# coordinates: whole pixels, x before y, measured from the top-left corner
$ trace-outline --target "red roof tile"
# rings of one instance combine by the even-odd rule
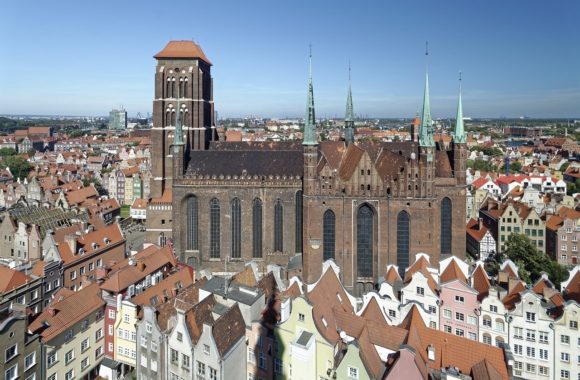
[[[205,62],[211,65],[211,63],[205,55],[200,46],[192,41],[186,40],[175,40],[173,41],[169,41],[162,51],[161,51],[154,56],[154,58],[159,59],[181,58],[190,59],[200,59]]]

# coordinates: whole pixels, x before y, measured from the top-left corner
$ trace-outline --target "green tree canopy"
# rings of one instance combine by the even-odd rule
[[[546,272],[553,283],[557,285],[568,278],[568,272],[565,267],[553,261],[545,254],[538,250],[534,243],[525,235],[513,233],[509,236],[505,245],[504,255],[515,263],[520,268],[519,275],[522,280],[529,284],[535,283],[541,276],[541,272]]]
[[[8,167],[15,178],[20,178],[21,180],[27,177],[28,173],[32,170],[32,165],[25,159],[21,157],[17,156],[8,156],[3,158],[2,163],[2,167]]]
[[[12,156],[17,154],[17,152],[15,149],[11,148],[0,148],[0,155],[1,157]]]

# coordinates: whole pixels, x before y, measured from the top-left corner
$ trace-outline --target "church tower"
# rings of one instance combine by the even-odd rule
[[[183,131],[185,135],[183,154],[185,159],[189,150],[201,150],[207,148],[210,141],[215,138],[212,127],[214,123],[213,85],[211,74],[211,64],[200,47],[192,41],[170,41],[165,48],[154,56],[157,61],[155,77],[155,97],[153,103],[153,126],[151,136],[153,142],[152,151],[152,173],[151,194],[152,198],[160,198],[166,190],[171,190],[173,175],[173,164],[171,147],[175,138],[176,122],[180,111]],[[178,92],[182,99],[178,107]]]
[[[462,108],[462,99],[461,76],[460,72],[459,83],[459,92],[457,114],[455,127],[452,134],[453,144],[454,170],[454,175],[458,185],[465,185],[466,181],[466,173],[467,151],[466,137],[464,127]]]

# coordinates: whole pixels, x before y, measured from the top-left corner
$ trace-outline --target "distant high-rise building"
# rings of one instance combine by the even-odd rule
[[[126,110],[122,109],[119,110],[115,109],[110,112],[109,117],[109,121],[108,128],[112,130],[122,130],[127,129],[127,114]]]

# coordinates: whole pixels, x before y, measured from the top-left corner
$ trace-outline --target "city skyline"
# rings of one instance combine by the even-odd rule
[[[359,8],[340,1],[331,9],[321,4],[295,3],[272,6],[262,2],[248,9],[236,3],[203,4],[204,18],[196,17],[201,5],[177,1],[170,10],[155,2],[138,9],[133,3],[111,6],[113,2],[85,5],[65,1],[58,4],[39,4],[35,7],[13,3],[6,7],[6,21],[0,28],[0,42],[5,48],[0,64],[0,114],[46,114],[103,115],[122,104],[131,115],[151,113],[153,87],[154,55],[171,39],[195,39],[213,63],[215,103],[221,117],[303,117],[305,108],[308,67],[308,44],[313,43],[313,72],[316,107],[319,117],[343,117],[348,83],[348,63],[352,64],[352,87],[355,113],[372,117],[413,117],[419,111],[425,70],[424,43],[428,39],[430,47],[429,67],[434,118],[454,117],[457,101],[458,71],[463,71],[464,111],[465,117],[578,117],[580,100],[580,72],[574,63],[580,59],[580,46],[577,42],[580,28],[573,20],[580,8],[576,2],[561,2],[546,9],[541,2],[526,2],[525,9],[513,3],[487,2],[483,5],[452,2],[434,5],[426,2],[404,5],[367,3]],[[124,18],[111,18],[116,12],[133,16]],[[20,14],[27,14],[24,25]]]

